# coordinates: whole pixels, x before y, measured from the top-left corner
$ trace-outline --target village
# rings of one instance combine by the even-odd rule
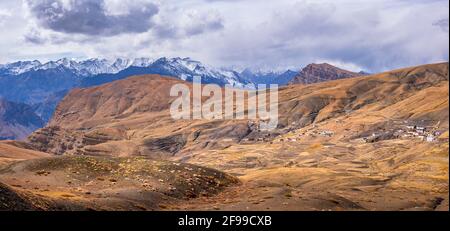
[[[372,143],[384,140],[397,139],[407,139],[427,142],[448,141],[448,137],[439,137],[446,131],[438,129],[440,121],[428,121],[422,120],[418,121],[400,120],[391,120],[383,126],[369,132],[356,133],[351,139],[360,140],[366,143]],[[302,131],[294,130],[289,130],[281,133],[288,133],[290,136],[273,140],[277,134],[265,133],[260,130],[257,122],[249,120],[248,125],[252,130],[257,131],[256,135],[246,137],[240,141],[244,143],[251,142],[295,142],[300,140],[306,136],[313,137],[332,137],[336,134],[334,130],[316,129],[316,125],[314,122],[311,127]],[[349,129],[345,129],[346,131],[350,131]],[[337,124],[340,121],[336,121]]]
[[[392,139],[412,139],[427,142],[435,142],[445,131],[438,130],[440,122],[422,120],[417,122],[417,121],[412,122],[407,120],[401,121],[396,121],[391,121],[387,124],[386,129],[377,132],[373,132],[370,136],[364,137],[363,136],[363,140],[368,143],[371,143],[383,140]],[[428,125],[430,124],[436,124],[434,125]]]

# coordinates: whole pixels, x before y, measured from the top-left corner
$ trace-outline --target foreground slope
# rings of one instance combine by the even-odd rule
[[[226,186],[238,184],[238,180],[230,175],[211,169],[188,164],[184,164],[166,161],[151,160],[144,158],[117,158],[73,156],[34,159],[15,163],[0,169],[0,181],[11,186],[0,183],[1,191],[0,198],[9,198],[7,204],[0,208],[6,210],[154,210],[164,208],[162,204],[171,201],[181,201],[201,196],[210,196],[220,191]]]

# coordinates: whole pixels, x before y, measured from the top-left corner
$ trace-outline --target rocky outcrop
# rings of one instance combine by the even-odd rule
[[[61,128],[57,126],[50,126],[38,130],[28,137],[28,141],[31,146],[36,150],[43,152],[59,155],[74,151],[78,148],[83,146],[83,133],[76,131],[66,130]]]

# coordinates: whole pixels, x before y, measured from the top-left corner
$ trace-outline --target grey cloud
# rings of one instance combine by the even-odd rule
[[[436,26],[440,27],[443,31],[448,33],[449,31],[449,18],[445,18],[447,19],[441,19],[433,23],[434,26]]]
[[[82,51],[93,57],[108,55],[113,57],[124,54],[128,56],[189,56],[217,66],[239,66],[285,68],[299,68],[311,62],[334,62],[373,72],[402,67],[448,60],[449,55],[448,50],[448,1],[400,0],[355,1],[351,0],[294,1],[290,0],[265,1],[247,0],[190,0],[186,1],[168,0],[154,0],[159,5],[142,10],[137,6],[145,6],[153,0],[135,0],[130,1],[112,0],[26,0],[32,17],[27,19],[30,27],[38,31],[31,31],[24,35],[22,30],[15,32],[14,36],[0,37],[0,45],[5,44],[0,50],[0,58],[9,56],[9,54],[53,50]],[[29,51],[22,46],[15,47],[10,46],[20,36],[29,43],[40,45]],[[4,25],[11,27],[21,20],[9,20]],[[0,5],[7,1],[11,2],[11,6],[17,5],[16,0],[0,0]],[[2,7],[12,12],[11,7]]]
[[[11,13],[7,11],[1,11],[0,9],[0,25],[1,27],[10,16],[11,18]]]
[[[30,31],[24,35],[24,40],[29,43],[36,44],[38,45],[43,44],[47,42],[47,38],[44,37],[40,32],[35,30],[32,30]]]
[[[37,45],[46,45],[50,44],[57,45],[63,45],[70,42],[80,44],[92,44],[100,42],[103,38],[101,37],[91,36],[67,34],[45,30],[39,30],[36,28],[30,28],[23,36],[23,40],[27,43]]]
[[[104,0],[71,0],[68,4],[64,4],[61,0],[26,0],[32,14],[37,20],[40,25],[47,29],[70,34],[78,34],[104,36],[112,36],[125,33],[140,33],[148,31],[153,25],[151,20],[153,16],[157,14],[159,10],[157,6],[152,3],[147,3],[131,8],[127,14],[116,15],[108,14]]]
[[[162,38],[173,38],[178,37],[178,30],[175,26],[171,25],[166,25],[162,26],[160,25],[156,25],[154,29],[154,35],[155,33],[157,37]]]
[[[190,12],[177,11],[166,13],[172,17],[172,18],[163,17],[160,23],[156,24],[154,28],[154,34],[159,38],[169,38],[173,39],[186,38],[188,37],[216,31],[224,29],[223,19],[218,13],[206,12],[194,12],[196,13]],[[174,14],[176,16],[173,18]]]
[[[319,4],[304,1],[293,5],[288,9],[280,9],[263,23],[252,28],[245,28],[233,31],[227,36],[221,37],[222,44],[211,53],[219,55],[218,60],[224,60],[231,64],[238,64],[264,66],[270,63],[287,66],[299,66],[318,61],[333,61],[353,65],[372,72],[439,61],[448,60],[448,35],[437,33],[432,23],[435,19],[434,15],[427,13],[437,9],[442,13],[438,6],[421,4],[405,6],[401,5],[390,8],[375,4],[364,7],[349,8],[338,4],[329,3]],[[448,31],[448,20],[440,20],[434,24]],[[235,35],[240,35],[236,39]]]
[[[200,21],[197,23],[186,28],[185,32],[187,33],[185,34],[189,36],[201,34],[210,31],[215,31],[223,29],[224,27],[223,23],[221,18],[213,18],[215,19],[208,20],[204,20]]]

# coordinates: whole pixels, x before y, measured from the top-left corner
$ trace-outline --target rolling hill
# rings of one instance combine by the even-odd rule
[[[30,138],[37,146],[56,148],[60,154],[67,149],[61,147],[54,137],[48,138],[48,133],[57,137],[59,133],[69,132],[74,137],[78,137],[81,148],[74,148],[69,152],[81,152],[87,146],[89,150],[101,152],[122,152],[118,146],[130,148],[137,153],[154,152],[151,144],[159,145],[166,140],[173,141],[167,144],[177,146],[177,150],[203,147],[220,146],[224,143],[219,140],[231,139],[232,144],[239,142],[245,138],[272,137],[315,123],[350,115],[380,114],[379,119],[375,115],[372,122],[353,136],[364,134],[379,123],[387,122],[386,117],[390,120],[411,120],[413,124],[421,121],[426,124],[441,121],[439,127],[448,127],[448,114],[446,110],[448,103],[445,93],[445,88],[448,83],[448,65],[444,63],[403,69],[374,75],[308,85],[292,85],[279,90],[279,124],[277,129],[269,134],[250,126],[246,120],[226,120],[210,121],[206,120],[174,121],[169,114],[170,103],[176,98],[169,96],[170,88],[173,84],[181,83],[180,80],[154,75],[133,77],[92,88],[74,90],[67,95],[58,107],[54,116],[47,127],[34,133]],[[430,100],[433,96],[440,99],[429,102],[422,98],[418,95],[427,95]],[[34,140],[49,140],[53,145],[40,144]],[[411,104],[420,99],[421,109],[418,104]]]

